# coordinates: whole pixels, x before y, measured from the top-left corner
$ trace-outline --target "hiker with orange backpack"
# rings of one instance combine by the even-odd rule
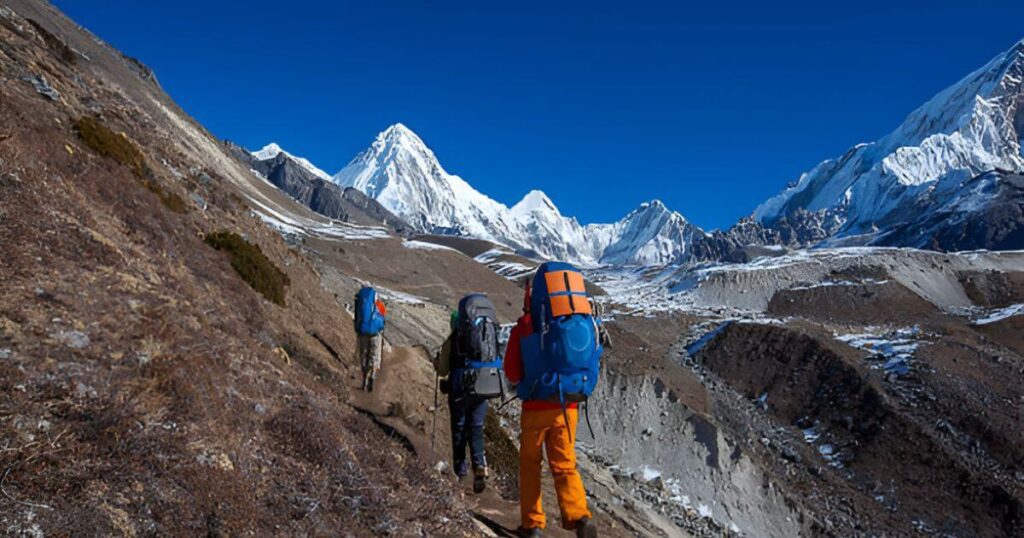
[[[368,392],[372,392],[375,379],[380,369],[383,349],[383,340],[382,333],[386,324],[386,307],[374,288],[365,285],[356,293],[354,324],[357,335],[358,353],[362,368],[362,389]]]
[[[597,538],[597,527],[587,506],[586,493],[576,465],[575,444],[579,402],[585,402],[596,386],[602,349],[599,321],[594,317],[581,273],[572,265],[559,262],[547,262],[540,266],[525,291],[523,313],[510,335],[504,359],[506,377],[516,385],[516,393],[522,401],[520,448],[520,487],[521,525],[517,531],[521,537],[538,537],[546,524],[541,498],[542,447],[546,453],[555,484],[563,528],[575,531],[578,537]]]

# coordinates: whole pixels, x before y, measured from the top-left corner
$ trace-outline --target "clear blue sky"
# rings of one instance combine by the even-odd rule
[[[55,0],[60,9],[104,39],[153,68],[166,91],[216,135],[255,149],[272,140],[334,174],[390,123],[403,122],[423,137],[448,171],[461,175],[482,191],[510,206],[532,188],[545,189],[564,213],[591,222],[616,220],[641,202],[656,197],[705,228],[726,227],[823,159],[835,157],[857,142],[873,140],[894,129],[912,109],[1024,37],[1023,1],[817,2],[795,3],[718,1],[685,8],[682,2],[617,2],[613,4],[545,2],[439,2],[217,1]]]

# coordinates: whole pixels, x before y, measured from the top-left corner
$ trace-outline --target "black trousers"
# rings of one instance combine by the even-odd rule
[[[473,469],[486,467],[483,432],[486,415],[488,411],[488,400],[470,396],[463,396],[449,392],[448,399],[450,413],[453,456],[453,466],[457,474],[464,475],[468,472],[466,464],[466,452],[467,444],[470,450]]]

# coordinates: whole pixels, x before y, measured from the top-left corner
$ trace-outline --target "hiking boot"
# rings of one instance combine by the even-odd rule
[[[486,478],[488,474],[486,467],[482,467],[474,469],[474,473],[473,492],[477,494],[482,493],[486,488]]]
[[[465,461],[459,461],[461,462],[456,462],[453,466],[454,473],[460,481],[468,475],[468,467]]]
[[[542,538],[542,533],[540,528],[526,528],[521,526],[516,529],[516,536],[523,538]]]
[[[577,538],[597,538],[598,534],[596,524],[588,517],[584,517],[576,522],[575,527]]]
[[[371,393],[373,392],[374,381],[374,377],[372,375],[368,375],[364,380],[364,390]]]

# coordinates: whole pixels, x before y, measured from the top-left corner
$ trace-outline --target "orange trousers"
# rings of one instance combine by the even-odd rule
[[[521,523],[524,528],[544,528],[546,523],[542,506],[541,485],[542,445],[546,450],[547,457],[554,481],[561,514],[561,523],[564,528],[571,529],[581,517],[592,517],[587,507],[586,493],[577,469],[574,443],[578,416],[578,409],[566,409],[564,415],[561,408],[546,410],[523,410],[521,417],[520,456],[520,471]]]

